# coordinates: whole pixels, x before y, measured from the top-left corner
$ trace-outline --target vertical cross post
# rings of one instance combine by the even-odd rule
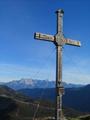
[[[63,32],[63,17],[64,11],[60,9],[57,11],[56,10],[57,16],[57,32],[55,36],[51,35],[49,35],[35,32],[37,33],[34,34],[34,38],[39,40],[43,40],[47,41],[52,42],[55,44],[56,48],[56,109],[55,116],[55,120],[65,120],[62,110],[62,96],[64,93],[64,88],[62,84],[62,48],[64,44],[69,45],[76,46],[80,47],[81,45],[80,41],[73,40],[65,38],[64,39]]]
[[[62,97],[64,90],[62,83],[62,47],[60,46],[56,46],[56,111],[55,115],[56,119],[54,120],[63,120],[62,106]]]
[[[55,46],[56,44],[56,115],[55,113],[56,120],[64,120],[64,117],[62,111],[62,97],[64,90],[62,83],[62,46],[63,32],[63,12],[64,14],[63,10],[59,10],[55,13],[57,13],[57,33],[55,37],[56,39]]]

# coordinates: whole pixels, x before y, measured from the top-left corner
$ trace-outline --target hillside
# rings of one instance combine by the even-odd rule
[[[36,117],[41,117],[54,115],[54,109],[50,108],[52,106],[53,108],[53,104],[51,102],[47,101],[46,102],[40,101],[34,101],[31,99],[27,97],[22,95],[23,94],[18,93],[11,89],[5,86],[0,86],[0,120],[25,120],[29,119],[32,120],[32,118],[34,115],[37,109],[38,104],[41,103],[41,107],[40,105],[37,115],[36,113]]]
[[[4,97],[8,97],[13,99],[17,99],[25,101],[32,101],[32,99],[31,98],[24,95],[20,93],[19,93],[12,89],[4,85],[0,85],[0,96]]]
[[[86,86],[81,88],[75,89],[66,89],[65,96],[64,94],[63,101],[65,106],[68,106],[73,108],[79,111],[85,112],[89,112],[90,114],[90,85],[88,85]]]
[[[70,118],[67,120],[90,120],[90,115],[85,115],[75,118]]]
[[[3,86],[0,89],[0,120],[28,120],[26,119],[32,120],[32,119],[36,113],[36,117],[41,119],[37,119],[39,120],[43,120],[42,119],[44,120],[45,117],[53,117],[55,114],[55,108],[53,102],[52,102],[48,100],[41,101],[33,100],[35,101],[31,100],[30,102],[30,98],[26,102],[26,98],[27,98],[26,96],[24,100],[24,95],[22,99],[19,96],[23,96],[19,93],[19,94],[13,90],[7,87]],[[68,117],[76,117],[82,115],[82,113],[74,110],[70,108],[65,108],[64,110],[64,114]],[[20,95],[17,97],[16,94]],[[37,109],[38,106],[38,111]]]

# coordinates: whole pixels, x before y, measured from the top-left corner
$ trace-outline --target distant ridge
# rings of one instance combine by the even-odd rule
[[[89,112],[90,114],[90,85],[87,85],[87,86],[76,88],[67,88],[65,89],[65,93],[63,97],[63,104],[64,106],[72,108],[78,111],[87,112]],[[34,99],[40,99],[40,96],[42,95],[42,91],[43,93],[42,99],[45,100],[50,100],[55,101],[55,88],[48,88],[44,89],[40,88],[36,88],[34,89],[22,89],[17,92],[19,92],[27,96],[30,96]]]
[[[20,79],[22,80],[17,80],[11,81],[7,83],[4,83],[5,85],[15,90],[23,89],[30,88],[55,88],[55,81],[41,80],[27,79]],[[63,82],[64,87],[67,88],[73,88],[82,87],[83,85],[78,84],[74,84],[68,83]]]

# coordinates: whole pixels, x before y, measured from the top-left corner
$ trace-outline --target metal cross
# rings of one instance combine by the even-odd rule
[[[62,110],[62,96],[64,93],[64,88],[62,84],[62,49],[63,45],[66,45],[64,44],[69,45],[76,46],[80,47],[81,45],[80,41],[73,40],[65,38],[64,39],[63,32],[63,17],[64,11],[61,9],[60,9],[56,11],[57,15],[57,32],[55,36],[51,35],[49,35],[35,32],[37,33],[34,34],[34,38],[36,39],[43,40],[47,41],[52,42],[55,44],[56,48],[56,107],[55,120],[65,120]]]

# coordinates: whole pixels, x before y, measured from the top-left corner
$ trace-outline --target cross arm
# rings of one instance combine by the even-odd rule
[[[34,38],[39,40],[43,40],[47,41],[54,42],[54,36],[52,35],[44,34],[36,32],[35,34],[34,32]]]
[[[74,40],[70,39],[64,39],[63,42],[64,43],[68,45],[70,45],[80,47],[81,46],[81,42],[79,41]]]

